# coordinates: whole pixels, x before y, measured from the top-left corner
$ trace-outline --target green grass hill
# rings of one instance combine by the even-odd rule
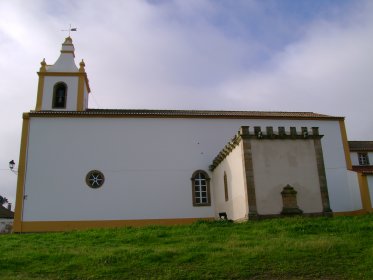
[[[365,216],[325,218],[303,218],[299,217],[247,222],[238,224],[227,222],[199,222],[185,226],[154,226],[139,228],[127,228],[105,229],[56,233],[18,234],[0,235],[0,279],[360,279],[373,279],[373,214]]]

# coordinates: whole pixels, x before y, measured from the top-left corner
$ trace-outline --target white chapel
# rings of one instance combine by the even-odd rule
[[[60,231],[86,228],[189,223],[201,219],[225,219],[240,221],[290,215],[325,216],[353,214],[371,211],[371,205],[363,207],[365,193],[359,183],[359,172],[352,170],[347,137],[343,117],[307,112],[207,111],[188,110],[102,109],[88,108],[90,88],[83,60],[76,66],[72,39],[68,36],[63,43],[60,56],[53,65],[49,65],[43,60],[40,67],[35,109],[23,114],[23,121],[17,189],[14,228],[14,232]]]

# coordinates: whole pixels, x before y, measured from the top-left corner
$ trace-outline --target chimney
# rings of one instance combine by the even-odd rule
[[[8,203],[7,208],[10,212],[11,210],[12,204],[10,203]]]

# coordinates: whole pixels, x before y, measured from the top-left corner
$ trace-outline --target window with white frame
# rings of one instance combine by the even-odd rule
[[[210,196],[210,189],[209,182],[210,184],[210,179],[208,175],[205,171],[201,170],[197,170],[199,171],[194,172],[192,178],[191,177],[192,183],[193,205],[196,206],[209,206],[211,205]]]
[[[368,165],[370,164],[369,161],[368,153],[358,153],[358,157],[359,165]]]

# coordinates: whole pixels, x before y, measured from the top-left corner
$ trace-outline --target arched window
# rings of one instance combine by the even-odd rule
[[[228,187],[228,182],[226,173],[224,170],[224,178],[223,176],[224,183],[224,187],[225,201],[228,201],[229,200]]]
[[[198,170],[193,173],[191,180],[192,180],[192,185],[193,205],[196,206],[210,206],[211,204],[210,191],[210,179],[208,175],[205,171],[201,170]]]
[[[67,89],[67,87],[65,83],[59,82],[61,83],[57,83],[54,87],[53,94],[53,99],[52,108],[66,108]]]

